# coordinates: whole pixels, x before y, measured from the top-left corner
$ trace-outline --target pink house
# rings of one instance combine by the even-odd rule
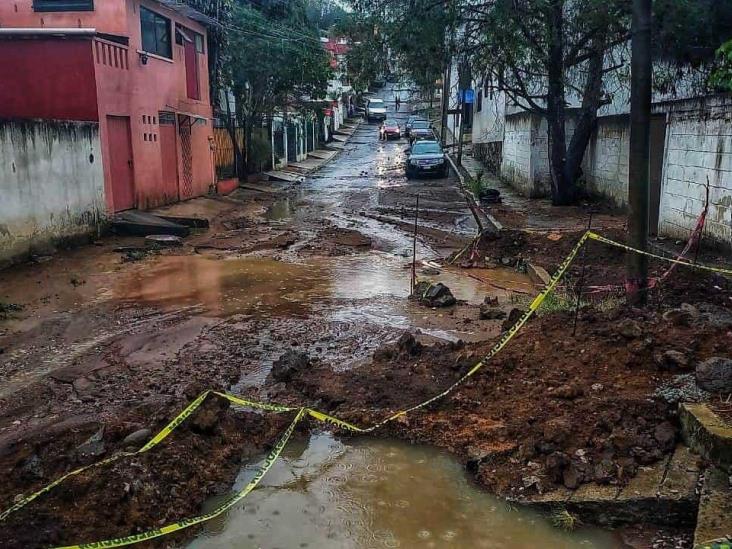
[[[110,213],[136,208],[144,209],[206,194],[214,182],[212,109],[210,104],[207,47],[207,28],[217,23],[176,0],[1,0],[0,9],[0,118],[34,118],[99,122],[106,203]]]

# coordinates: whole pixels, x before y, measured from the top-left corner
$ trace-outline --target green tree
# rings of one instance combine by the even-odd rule
[[[230,24],[227,28],[228,46],[224,59],[225,77],[236,100],[236,121],[245,128],[247,149],[242,155],[247,170],[253,167],[251,149],[253,130],[271,119],[275,111],[280,110],[284,112],[299,107],[303,101],[313,97],[324,97],[330,72],[326,55],[320,43],[317,29],[308,21],[304,2],[294,1],[285,3],[273,2],[256,7],[243,2],[234,5]]]

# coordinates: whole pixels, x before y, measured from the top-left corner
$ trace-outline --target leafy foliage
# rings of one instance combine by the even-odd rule
[[[259,161],[253,146],[252,132],[255,127],[261,127],[263,121],[270,119],[276,110],[291,110],[310,97],[324,97],[330,72],[327,56],[320,43],[318,30],[308,18],[305,2],[297,0],[290,2],[263,2],[256,6],[238,0],[233,6],[230,23],[227,29],[228,47],[224,56],[224,77],[236,100],[236,118],[246,130],[247,156],[249,167],[254,167]]]
[[[717,67],[713,73],[710,80],[710,84],[716,88],[726,91],[732,91],[732,39],[722,45],[717,52]]]

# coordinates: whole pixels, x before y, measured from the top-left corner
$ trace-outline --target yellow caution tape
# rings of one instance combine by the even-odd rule
[[[88,549],[120,547],[134,544],[167,535],[216,518],[230,509],[247,496],[260,482],[264,476],[270,469],[282,452],[304,414],[306,409],[300,409],[293,421],[284,433],[273,449],[266,458],[263,464],[252,479],[243,489],[232,495],[223,503],[211,512],[191,518],[182,520],[165,526],[135,535],[101,541],[61,547],[56,549]]]
[[[108,464],[123,458],[147,452],[165,439],[181,424],[197,410],[209,394],[214,394],[237,405],[279,413],[298,411],[297,415],[251,481],[240,491],[233,495],[212,512],[136,535],[97,542],[64,547],[59,549],[78,549],[125,546],[166,535],[208,521],[222,514],[244,498],[256,487],[285,447],[297,425],[305,415],[322,422],[353,432],[369,433],[409,413],[427,406],[448,395],[478,371],[510,342],[542,304],[546,298],[556,287],[588,238],[658,259],[702,270],[732,275],[732,271],[672,259],[639,250],[603,237],[587,230],[562,263],[544,290],[534,299],[525,313],[501,338],[491,349],[488,354],[465,374],[445,390],[424,401],[409,408],[396,412],[380,422],[368,428],[363,428],[319,411],[308,408],[298,408],[249,400],[228,393],[208,390],[201,394],[145,445],[136,452],[124,452],[98,462],[71,471],[34,493],[22,499],[10,508],[0,514],[0,521],[60,484],[67,479],[90,469]]]
[[[593,232],[589,231],[588,234],[589,238],[607,244],[636,253],[660,260],[696,269],[728,275],[732,275],[732,270],[700,264],[698,264],[662,256],[649,252],[637,249],[627,245],[606,238]]]

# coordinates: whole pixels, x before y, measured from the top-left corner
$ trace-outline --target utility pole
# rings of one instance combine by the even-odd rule
[[[449,95],[450,85],[449,87],[451,72],[451,63],[449,51],[446,55],[444,76],[443,74],[442,97],[441,122],[441,131],[440,136],[442,145],[446,146],[449,100]]]
[[[650,168],[649,160],[650,138],[650,118],[652,98],[651,20],[652,0],[633,0],[632,32],[631,91],[631,117],[628,204],[629,211],[628,216],[629,246],[643,251],[647,250],[649,223],[649,190]],[[629,304],[644,305],[647,300],[648,272],[648,256],[629,251],[626,260],[626,296]]]
[[[458,104],[460,120],[458,130],[457,128],[458,138],[457,164],[461,165],[462,161],[464,134],[464,127],[468,105],[465,100],[465,96],[466,90],[470,89],[472,85],[472,77],[469,62],[466,56],[459,66],[459,73],[458,77],[459,87],[459,99]],[[466,35],[465,45],[467,46],[467,30]]]

